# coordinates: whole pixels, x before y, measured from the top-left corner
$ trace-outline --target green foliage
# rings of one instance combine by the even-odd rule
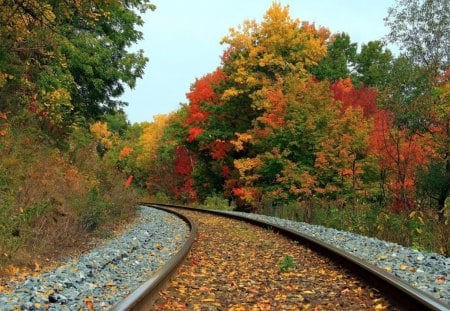
[[[434,0],[397,0],[395,6],[391,7],[385,20],[386,25],[391,29],[387,37],[392,42],[399,44],[402,49],[413,62],[428,67],[435,74],[440,70],[447,70],[449,65],[449,55],[450,37],[448,32],[450,16],[450,5],[448,1]]]
[[[226,210],[230,211],[235,209],[235,204],[230,202],[221,195],[215,194],[216,195],[211,195],[207,197],[204,201],[202,205],[202,207],[207,209],[222,210]]]
[[[121,111],[120,111],[105,115],[105,120],[108,125],[108,129],[112,132],[115,133],[121,137],[124,136],[128,129],[130,125],[128,121],[125,113]]]
[[[362,45],[360,53],[359,52],[355,59],[355,69],[356,73],[353,77],[356,83],[363,83],[367,86],[374,86],[383,89],[386,85],[386,81],[392,66],[393,56],[390,50],[384,47],[384,44],[380,41],[372,41]]]
[[[290,272],[292,269],[296,269],[298,267],[296,263],[294,261],[291,255],[286,255],[279,261],[278,265],[281,272],[286,273]]]
[[[338,202],[325,202],[322,200],[313,200],[310,202],[292,202],[288,204],[263,208],[261,212],[264,214],[298,221],[302,221],[314,224],[351,232],[373,237],[411,247],[424,251],[435,252],[447,255],[449,254],[448,241],[448,236],[450,233],[450,229],[447,222],[442,220],[437,220],[433,210],[427,209],[423,212],[413,212],[409,214],[402,213],[396,214],[391,213],[375,205],[361,204],[352,208],[338,208]]]
[[[446,223],[448,224],[450,221],[450,196],[448,196],[445,201],[443,212],[443,213],[446,218]],[[450,238],[449,239],[450,241]]]
[[[153,200],[155,201],[153,202],[164,203],[171,203],[172,201],[172,199],[166,194],[162,192],[158,192],[150,198]]]
[[[0,106],[2,110],[11,113],[10,117],[13,121],[31,125],[30,119],[56,146],[66,147],[64,139],[73,126],[83,124],[85,120],[100,119],[105,113],[115,111],[126,103],[116,100],[123,92],[125,84],[134,88],[137,78],[141,78],[147,59],[141,51],[129,53],[128,48],[142,38],[142,33],[136,28],[144,23],[139,15],[156,8],[147,0],[100,2],[94,4],[87,1],[80,1],[69,4],[59,1],[37,1],[33,0],[19,1],[6,0],[2,2],[2,9],[0,13],[0,95]]]
[[[327,55],[316,66],[311,69],[311,73],[320,80],[328,80],[332,82],[336,81],[340,78],[345,78],[350,76],[350,71],[349,67],[353,65],[355,61],[357,48],[357,43],[352,43],[348,34],[344,33],[339,33],[334,35],[332,39],[327,44]]]
[[[448,189],[450,189],[450,177],[446,171],[446,164],[442,161],[431,162],[428,167],[423,167],[419,169],[418,173],[418,177],[417,190],[422,191],[430,197],[438,201],[441,200],[445,202],[446,194]]]
[[[88,192],[86,197],[82,199],[79,203],[80,207],[77,209],[80,214],[80,218],[79,223],[82,229],[89,231],[94,231],[103,221],[106,216],[107,210],[111,207],[107,203],[103,201],[99,194],[97,189],[93,188]]]

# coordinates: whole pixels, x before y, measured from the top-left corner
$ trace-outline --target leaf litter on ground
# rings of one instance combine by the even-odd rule
[[[329,259],[317,254],[303,246],[271,231],[235,220],[189,211],[182,211],[198,223],[198,234],[191,251],[183,264],[165,289],[161,291],[155,302],[155,309],[160,310],[326,310],[392,310],[390,303],[379,294],[377,290],[367,286],[364,282],[342,268],[332,263]],[[284,259],[287,269],[280,269],[280,264]]]

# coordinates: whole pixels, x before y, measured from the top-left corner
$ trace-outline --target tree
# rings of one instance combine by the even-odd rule
[[[315,191],[328,197],[341,201],[343,206],[347,202],[355,206],[357,197],[363,197],[367,189],[363,179],[366,167],[373,166],[368,156],[368,142],[372,127],[371,119],[365,118],[361,107],[356,107],[348,106],[339,117],[329,123],[327,127],[327,135],[320,140],[314,166],[317,186]]]
[[[145,124],[142,135],[139,140],[138,147],[141,152],[137,157],[137,170],[146,172],[147,179],[146,184],[149,194],[163,193],[177,199],[185,201],[190,201],[195,200],[197,196],[193,176],[193,171],[197,164],[197,154],[189,149],[189,143],[186,139],[186,126],[185,122],[188,114],[188,107],[184,105],[178,111],[167,116],[162,115],[156,117],[152,123]]]
[[[230,28],[230,34],[221,41],[229,45],[228,52],[224,66],[224,71],[228,73],[230,79],[234,84],[224,92],[224,100],[243,93],[251,96],[257,96],[256,92],[276,81],[281,77],[294,76],[308,76],[308,68],[317,64],[326,53],[326,40],[329,36],[328,30],[324,28],[317,29],[313,24],[302,23],[297,19],[292,19],[289,15],[289,7],[282,7],[276,2],[266,12],[263,21],[259,24],[255,21],[247,21],[238,29]],[[264,103],[259,103],[256,97],[253,104],[255,109],[264,109]]]
[[[387,39],[391,42],[399,44],[400,48],[414,63],[419,64],[429,69],[433,76],[436,78],[438,72],[441,72],[449,67],[450,47],[450,2],[447,0],[397,0],[395,7],[389,8],[388,15],[385,19],[385,23],[390,29]]]
[[[26,122],[30,125],[30,120],[36,120],[38,126],[47,133],[55,137],[64,135],[74,123],[86,120],[98,120],[106,113],[116,110],[125,103],[115,100],[124,92],[124,84],[134,87],[137,78],[141,77],[147,60],[140,51],[133,53],[126,51],[128,47],[142,38],[142,33],[135,27],[144,23],[138,14],[154,8],[148,0],[120,1],[68,1],[2,0],[0,4],[0,39],[2,43],[0,47],[0,106],[13,114],[19,122]]]
[[[130,126],[129,122],[128,122],[126,114],[122,111],[114,111],[113,113],[105,115],[105,118],[104,118],[108,125],[108,127],[112,132],[117,133],[120,137],[124,136],[127,130]]]
[[[361,51],[355,58],[355,73],[353,77],[357,84],[363,83],[366,86],[373,86],[381,89],[385,86],[388,75],[392,65],[393,56],[390,50],[384,47],[384,44],[380,41],[371,41],[366,44],[362,44]]]
[[[387,26],[391,28],[388,39],[392,42],[399,44],[404,54],[396,63],[397,67],[391,73],[392,80],[383,97],[383,101],[388,109],[395,112],[397,121],[412,132],[416,131],[427,132],[434,136],[434,140],[437,144],[436,149],[445,165],[445,177],[441,180],[446,181],[450,180],[450,153],[448,149],[450,133],[449,126],[449,113],[442,112],[448,110],[448,100],[443,91],[449,80],[448,72],[450,64],[449,60],[450,50],[450,2],[446,0],[398,0],[397,6],[389,9],[389,14],[385,21]],[[441,210],[450,191],[450,183],[446,183],[440,187],[441,192],[438,196],[438,204]]]
[[[354,107],[352,108],[361,107],[365,117],[370,117],[374,115],[378,109],[377,104],[377,90],[372,87],[367,87],[363,85],[359,88],[355,88],[350,77],[345,79],[340,79],[331,85],[330,87],[333,93],[334,98],[342,103],[341,110],[344,111],[349,107]]]
[[[393,118],[391,113],[385,110],[380,110],[375,117],[374,128],[371,137],[371,153],[378,158],[381,166],[382,183],[381,188],[386,190],[390,193],[392,200],[390,207],[395,211],[400,211],[411,210],[415,205],[416,192],[414,188],[417,182],[417,178],[418,169],[427,165],[436,157],[435,149],[432,143],[431,135],[424,135],[417,133],[411,133],[406,129],[400,129],[394,126]]]
[[[339,33],[332,36],[330,40],[327,43],[327,55],[319,62],[317,66],[311,68],[311,72],[317,79],[322,80],[326,79],[333,82],[338,80],[340,78],[345,78],[349,77],[351,72],[350,67],[355,61],[357,49],[357,43],[352,43],[348,34],[344,33]]]

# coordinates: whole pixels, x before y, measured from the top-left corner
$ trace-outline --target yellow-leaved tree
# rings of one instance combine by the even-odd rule
[[[276,183],[278,177],[282,175],[283,168],[290,159],[298,161],[300,156],[291,156],[296,151],[287,145],[281,145],[278,141],[290,139],[299,126],[299,122],[306,122],[303,118],[292,120],[292,116],[300,110],[308,110],[308,106],[298,93],[300,86],[314,84],[309,69],[320,61],[327,53],[326,41],[330,34],[326,28],[317,28],[312,24],[291,18],[289,14],[289,7],[274,2],[260,23],[253,20],[246,21],[237,28],[231,28],[229,34],[221,41],[228,46],[223,58],[223,70],[227,75],[228,79],[221,98],[225,105],[234,106],[236,110],[252,116],[251,124],[243,131],[236,130],[235,139],[230,140],[239,156],[234,162],[240,181],[234,186],[233,193],[253,206],[258,205],[257,200],[261,195],[264,185]],[[315,122],[319,117],[308,116],[313,128],[317,128]],[[307,86],[303,89],[319,89],[327,94],[327,90],[321,87]],[[319,115],[326,114],[319,109]],[[276,194],[276,188],[269,191]]]

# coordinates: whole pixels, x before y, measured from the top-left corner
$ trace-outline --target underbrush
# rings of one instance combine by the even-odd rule
[[[263,214],[291,220],[300,221],[351,232],[371,237],[375,237],[383,240],[414,248],[421,251],[438,253],[448,256],[450,255],[450,227],[446,221],[439,218],[435,210],[427,209],[406,213],[393,213],[379,207],[363,204],[354,207],[340,208],[335,207],[328,202],[323,202],[318,200],[315,202],[295,202],[281,206],[272,207],[263,209],[261,212]]]
[[[363,204],[353,207],[338,208],[331,202],[316,200],[308,202],[292,202],[288,204],[263,208],[258,213],[266,215],[328,227],[376,238],[427,252],[435,252],[446,256],[450,256],[450,228],[448,221],[438,218],[436,210],[428,209],[406,213],[393,213],[377,206],[367,204]],[[234,204],[230,207],[227,200],[220,196],[215,195],[207,198],[201,207],[209,209],[228,210],[234,209]]]
[[[230,202],[222,196],[218,195],[212,195],[207,197],[201,206],[204,208],[208,209],[223,210],[231,211],[235,209],[236,207],[235,203],[234,202]]]
[[[92,236],[108,236],[111,229],[118,224],[129,219],[134,215],[137,199],[134,189],[124,187],[126,176],[117,171],[115,167],[98,156],[94,142],[89,137],[84,140],[74,139],[69,149],[64,151],[45,143],[37,136],[29,135],[29,133],[12,131],[7,137],[3,137],[0,149],[0,276],[11,270],[11,267],[34,267],[42,261],[49,260],[76,252],[86,244]]]

